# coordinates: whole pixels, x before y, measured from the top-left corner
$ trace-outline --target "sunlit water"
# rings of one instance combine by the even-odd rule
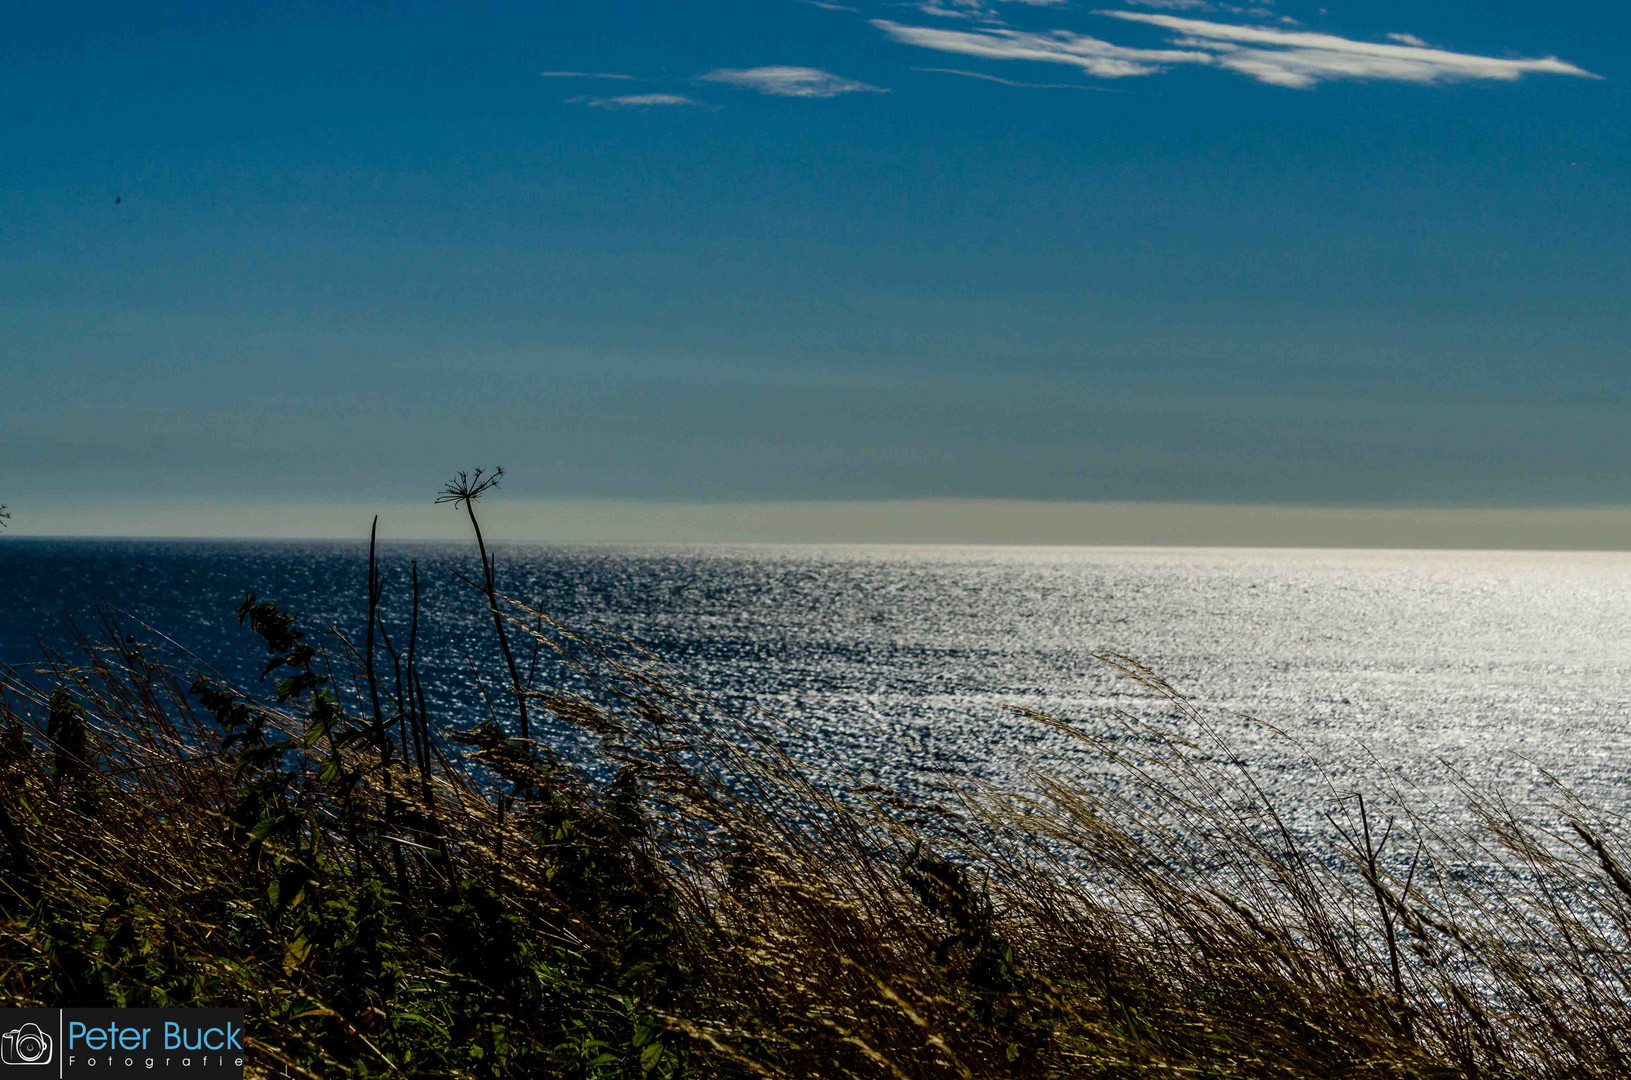
[[[840,547],[732,548],[505,548],[500,559],[501,587],[575,625],[600,624],[647,647],[715,696],[801,721],[833,759],[883,782],[906,783],[947,763],[999,778],[1015,777],[1059,738],[1005,708],[1025,705],[1105,731],[1112,706],[1161,718],[1160,700],[1090,655],[1111,650],[1143,660],[1197,702],[1245,760],[1310,821],[1329,803],[1325,788],[1397,778],[1442,797],[1451,770],[1522,803],[1543,792],[1548,771],[1597,802],[1631,810],[1631,555],[1249,550]],[[36,633],[58,641],[66,618],[86,621],[99,600],[131,612],[227,674],[253,681],[256,645],[231,612],[250,588],[310,621],[360,625],[366,551],[339,544],[0,541],[0,662],[37,667]],[[473,669],[501,703],[484,607],[452,571],[476,572],[473,554],[461,546],[383,548],[392,624],[404,627],[407,561],[417,558],[424,584],[426,685],[444,722],[471,720],[486,712]],[[1302,750],[1238,715],[1256,716],[1295,737]]]

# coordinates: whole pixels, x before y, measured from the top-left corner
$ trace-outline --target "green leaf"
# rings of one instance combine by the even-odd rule
[[[283,967],[286,974],[291,973],[306,959],[310,952],[312,946],[301,936],[290,943],[285,948]]]

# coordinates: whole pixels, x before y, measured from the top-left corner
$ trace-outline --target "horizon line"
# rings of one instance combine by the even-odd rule
[[[949,498],[732,502],[657,502],[626,500],[505,498],[502,494],[483,504],[484,529],[494,541],[507,543],[644,546],[716,544],[1085,547],[1156,547],[1503,551],[1631,551],[1631,505],[1561,506],[1332,505]],[[15,518],[2,535],[20,539],[240,540],[352,540],[365,538],[377,512],[384,540],[411,542],[465,539],[469,524],[426,500],[292,500],[248,503],[190,501],[156,505],[149,501],[59,504]]]

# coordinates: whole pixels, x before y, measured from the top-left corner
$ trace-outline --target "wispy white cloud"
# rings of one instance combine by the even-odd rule
[[[606,97],[580,96],[567,99],[570,103],[580,104],[593,108],[613,110],[626,109],[642,109],[654,107],[694,105],[693,99],[684,96],[667,93],[649,93]]]
[[[1515,80],[1533,72],[1595,78],[1591,73],[1555,57],[1536,59],[1498,58],[1452,52],[1394,38],[1393,43],[1362,42],[1333,35],[1259,25],[1241,25],[1145,12],[1105,9],[1095,14],[1123,21],[1147,24],[1172,32],[1168,48],[1137,48],[1067,31],[1034,32],[996,26],[973,29],[914,26],[878,19],[871,23],[898,42],[943,52],[995,60],[1020,60],[1070,65],[1100,79],[1149,76],[1176,65],[1212,66],[1241,73],[1268,84],[1300,88],[1335,79],[1380,80],[1429,84],[1469,80]]]
[[[961,76],[1017,88],[1034,89],[1060,89],[1109,93],[1123,93],[1109,88],[1089,85],[1081,83],[1039,83],[1007,79],[986,73],[950,68],[928,67],[913,67],[914,72],[937,73]]]
[[[1099,11],[1103,16],[1160,27],[1181,35],[1176,43],[1212,54],[1212,63],[1274,85],[1300,88],[1335,79],[1381,80],[1427,84],[1469,80],[1513,81],[1533,72],[1595,78],[1591,73],[1555,57],[1535,59],[1505,59],[1453,52],[1417,44],[1388,44],[1359,41],[1328,34],[1260,26],[1245,26],[1141,12]]]
[[[600,72],[588,72],[561,70],[541,71],[540,76],[547,78],[570,78],[593,79],[622,80],[632,81],[635,77],[627,74]]]
[[[1429,43],[1423,39],[1415,35],[1406,33],[1389,33],[1386,37],[1390,40],[1406,45],[1420,47],[1428,47]]]
[[[936,17],[962,19],[971,19],[986,13],[986,9],[981,6],[972,7],[968,6],[950,7],[930,1],[916,4],[917,9],[924,14]]]
[[[849,93],[862,92],[888,92],[883,88],[813,68],[789,66],[767,66],[748,69],[718,69],[700,77],[704,81],[733,85],[755,90],[768,95],[801,98],[830,98]]]
[[[977,20],[989,23],[1002,24],[1006,21],[1000,16],[999,5],[1016,3],[1028,7],[1049,8],[1066,6],[1071,0],[917,0],[915,7],[922,12],[935,17]]]
[[[1209,0],[1124,0],[1129,6],[1171,11],[1180,11],[1194,13],[1220,13],[1257,18],[1273,18],[1283,23],[1296,25],[1299,21],[1290,17],[1277,14],[1270,0],[1260,3],[1243,5]]]
[[[1212,54],[1203,51],[1155,50],[1123,47],[1089,36],[1062,31],[1035,33],[1000,27],[975,31],[908,26],[880,19],[871,23],[899,42],[939,51],[996,60],[1026,60],[1072,65],[1092,75],[1109,79],[1153,74],[1167,65],[1179,63],[1212,63]]]

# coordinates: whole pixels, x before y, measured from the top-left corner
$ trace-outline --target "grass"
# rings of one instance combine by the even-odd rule
[[[1566,799],[1535,819],[1467,787],[1477,827],[1453,830],[1398,791],[1361,799],[1332,789],[1328,835],[1301,836],[1185,698],[1128,658],[1103,657],[1162,701],[1157,720],[1114,712],[1088,728],[1025,712],[1118,781],[1105,785],[1061,765],[1010,791],[963,778],[930,799],[851,784],[787,750],[797,735],[761,718],[727,714],[628,645],[580,633],[503,596],[484,543],[481,574],[469,583],[492,613],[513,701],[474,718],[439,713],[417,676],[418,618],[392,632],[379,612],[382,573],[371,556],[366,639],[315,638],[291,614],[251,594],[238,614],[266,646],[265,692],[228,686],[133,638],[112,614],[78,648],[0,686],[0,1002],[9,1005],[241,1005],[248,1011],[252,1075],[314,1077],[823,1077],[1571,1078],[1631,1076],[1631,891],[1624,820]],[[511,644],[549,650],[554,688],[524,679]],[[540,734],[566,723],[590,736],[595,753],[565,759]],[[449,495],[473,515],[480,475]]]

